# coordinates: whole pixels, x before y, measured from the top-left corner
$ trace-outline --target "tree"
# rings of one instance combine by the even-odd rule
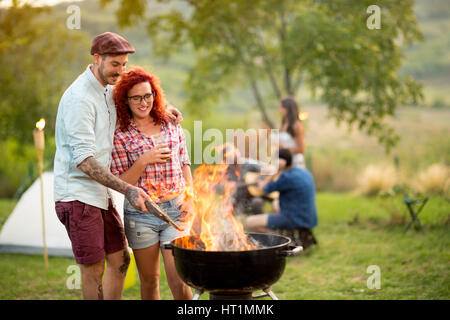
[[[375,136],[389,149],[399,138],[385,120],[386,116],[394,117],[398,105],[416,102],[422,98],[421,85],[409,77],[401,77],[398,72],[403,56],[403,46],[423,39],[413,12],[413,1],[378,1],[377,5],[381,8],[381,29],[368,29],[365,22],[369,16],[366,11],[373,1],[353,0],[342,1],[326,0],[161,0],[151,2],[141,1],[119,0],[120,5],[115,14],[121,27],[127,27],[139,21],[146,21],[148,34],[156,44],[156,54],[166,57],[185,45],[191,45],[196,53],[196,61],[190,72],[187,84],[189,95],[188,106],[193,110],[201,110],[209,103],[228,94],[233,87],[248,86],[262,115],[263,120],[273,127],[266,101],[275,101],[286,95],[296,96],[300,85],[306,85],[317,96],[328,105],[330,115],[339,122],[356,123],[359,129]],[[168,11],[153,10],[159,3],[168,5]],[[104,7],[113,0],[100,0]]]
[[[43,117],[47,119],[47,132],[53,132],[57,106],[64,90],[68,84],[69,77],[72,78],[74,73],[72,68],[74,61],[77,65],[78,74],[89,56],[85,48],[89,46],[86,36],[80,33],[66,29],[65,22],[49,18],[49,9],[32,7],[17,0],[14,0],[12,6],[8,8],[0,9],[0,97],[0,137],[4,140],[8,138],[15,139],[24,142],[32,142],[32,136],[31,131],[34,127],[36,121]]]

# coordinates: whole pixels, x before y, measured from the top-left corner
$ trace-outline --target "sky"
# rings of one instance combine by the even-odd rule
[[[82,1],[84,0],[23,0],[20,2],[24,3],[28,3],[31,4],[35,6],[50,5],[54,5],[63,2],[67,2]],[[12,2],[12,0],[3,0],[1,1],[0,2],[0,7],[6,7],[11,6]]]

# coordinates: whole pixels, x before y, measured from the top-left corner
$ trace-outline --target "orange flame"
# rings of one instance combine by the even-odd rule
[[[226,181],[227,165],[204,165],[199,166],[194,172],[193,177],[194,190],[185,189],[185,200],[193,197],[194,203],[194,213],[186,223],[191,236],[188,238],[180,238],[174,243],[182,248],[201,249],[207,251],[239,251],[257,249],[257,245],[248,239],[244,231],[243,225],[233,216],[233,207],[231,201],[232,192],[234,191],[234,183]]]

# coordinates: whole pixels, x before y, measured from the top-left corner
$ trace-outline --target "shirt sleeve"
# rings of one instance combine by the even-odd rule
[[[121,136],[121,131],[120,133],[117,128],[114,138],[114,144],[112,153],[111,170],[111,174],[118,176],[128,170],[128,158],[125,146],[124,141]]]
[[[289,180],[285,174],[284,172],[277,180],[269,183],[264,187],[264,191],[267,195],[275,191],[283,191],[287,190],[291,188],[291,185]]]
[[[80,99],[76,99],[75,97],[68,102],[68,103],[63,121],[66,131],[68,143],[73,155],[72,163],[76,168],[82,161],[91,156],[95,156],[96,151],[95,124],[95,106],[87,101]]]
[[[186,140],[183,129],[180,125],[177,125],[178,132],[179,138],[179,146],[180,144],[179,152],[179,156],[180,166],[182,167],[185,165],[191,165],[191,163],[188,152],[186,144]]]

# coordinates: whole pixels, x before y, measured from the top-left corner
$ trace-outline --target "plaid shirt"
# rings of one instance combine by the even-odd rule
[[[184,192],[185,184],[182,168],[185,164],[190,165],[190,160],[188,154],[183,130],[180,125],[174,125],[169,122],[162,124],[161,130],[161,134],[169,137],[169,147],[172,152],[171,157],[164,163],[148,164],[138,181],[137,186],[141,188],[145,191],[157,202],[167,196],[174,194],[180,194]],[[114,146],[112,154],[111,171],[114,175],[119,176],[128,170],[141,155],[155,147],[152,139],[148,137],[137,128],[134,122],[130,122],[128,129],[124,132],[117,128],[114,137]]]

